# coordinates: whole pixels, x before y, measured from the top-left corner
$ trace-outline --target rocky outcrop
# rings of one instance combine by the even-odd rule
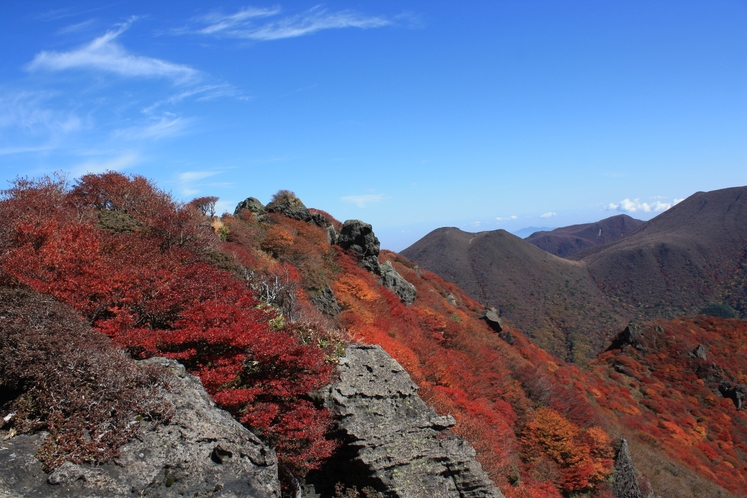
[[[618,451],[614,466],[614,472],[612,488],[615,498],[644,498],[639,485],[635,467],[630,452],[626,439],[622,439],[620,448]]]
[[[322,289],[314,293],[310,293],[310,300],[319,310],[328,315],[335,316],[341,312],[341,309],[332,289],[328,286],[326,286]]]
[[[153,358],[140,363],[153,364],[172,373],[168,378],[169,389],[162,392],[164,401],[173,405],[175,413],[168,424],[156,424],[145,420],[132,422],[141,424],[140,434],[120,448],[120,456],[112,462],[97,466],[65,463],[48,475],[43,472],[41,464],[34,456],[46,435],[42,433],[0,440],[0,496],[93,497],[243,497],[272,498],[280,496],[276,455],[254,435],[233,419],[231,415],[215,406],[197,378],[186,373],[185,368],[175,361],[162,358]]]
[[[281,214],[287,217],[307,222],[312,221],[312,214],[306,207],[301,200],[292,193],[287,191],[280,191],[274,198],[265,208],[267,212]]]
[[[451,416],[439,416],[417,396],[418,388],[400,365],[379,346],[351,345],[339,366],[340,380],[326,392],[326,404],[338,414],[338,428],[345,442],[338,455],[329,462],[327,468],[310,477],[318,489],[325,486],[324,479],[327,475],[327,486],[336,479],[350,486],[370,486],[387,497],[430,498],[461,497],[503,497],[502,493],[494,486],[475,459],[475,451],[467,442],[447,431],[455,422]]]
[[[383,285],[397,295],[404,304],[408,305],[412,304],[415,300],[417,293],[415,286],[409,282],[396,271],[391,262],[387,261],[379,266]]]
[[[718,388],[721,395],[725,398],[731,399],[734,403],[737,410],[741,410],[744,406],[745,398],[747,398],[747,388],[744,384],[734,385],[727,381],[722,381]]]
[[[494,331],[499,333],[503,331],[502,323],[497,310],[494,308],[488,308],[481,313],[480,318],[484,320]]]
[[[694,358],[697,358],[704,361],[707,361],[707,351],[704,345],[703,344],[699,344],[693,352],[691,353]]]
[[[370,271],[379,274],[380,268],[378,257],[380,250],[380,244],[379,240],[375,235],[371,225],[358,220],[346,220],[338,236],[337,244],[342,248],[354,252],[358,257],[362,265]]]
[[[247,210],[257,215],[261,215],[265,213],[265,206],[257,199],[253,197],[249,197],[238,204],[235,209],[234,215],[239,215],[243,210]]]

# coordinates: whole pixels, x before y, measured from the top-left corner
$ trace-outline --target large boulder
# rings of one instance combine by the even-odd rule
[[[216,408],[199,379],[191,375],[177,361],[161,358],[153,358],[139,363],[153,365],[168,372],[168,389],[161,392],[163,401],[174,406],[173,416],[168,424],[158,424],[144,420],[132,422],[141,424],[139,435],[120,448],[120,455],[114,461],[97,466],[67,462],[49,474],[43,473],[41,464],[34,456],[46,436],[45,432],[3,439],[0,445],[0,496],[92,497],[181,497],[188,496],[276,498],[280,496],[276,454],[225,411]]]
[[[447,429],[455,424],[452,416],[439,416],[417,396],[418,388],[404,369],[378,345],[350,345],[339,365],[339,381],[325,392],[327,406],[338,414],[338,430],[346,442],[338,453],[322,470],[311,475],[310,480],[322,494],[338,481],[351,487],[370,487],[389,497],[415,498],[478,497],[504,497],[493,484],[475,459],[475,451],[466,441],[454,435]]]
[[[310,293],[310,300],[319,310],[328,315],[335,316],[341,313],[341,309],[334,293],[332,289],[328,285],[318,291]]]
[[[486,309],[480,314],[480,318],[484,320],[495,332],[501,333],[503,329],[502,322],[498,312],[496,309],[491,307]]]
[[[723,397],[732,400],[735,406],[738,411],[743,408],[745,400],[747,397],[747,386],[743,384],[733,385],[727,381],[722,381],[718,388]]]
[[[364,267],[370,271],[378,274],[380,271],[380,265],[378,261],[378,257],[380,250],[380,244],[379,240],[375,235],[371,225],[358,220],[346,220],[337,238],[337,244],[342,248],[354,252],[357,256]]]
[[[265,208],[267,212],[281,214],[290,218],[307,222],[312,221],[312,214],[298,197],[290,191],[280,191],[274,196],[272,201]]]
[[[417,293],[415,286],[409,282],[397,272],[390,261],[387,261],[380,265],[380,272],[383,285],[397,295],[404,304],[408,305],[412,304],[415,300]]]
[[[261,215],[265,213],[265,206],[257,199],[253,197],[250,197],[241,202],[235,207],[234,215],[239,215],[243,210],[247,210],[257,215]]]

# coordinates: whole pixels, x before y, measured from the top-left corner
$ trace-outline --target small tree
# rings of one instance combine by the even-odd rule
[[[208,196],[204,197],[200,197],[192,200],[188,205],[199,211],[201,213],[206,216],[208,216],[212,219],[215,215],[215,211],[216,203],[219,198],[214,196]]]

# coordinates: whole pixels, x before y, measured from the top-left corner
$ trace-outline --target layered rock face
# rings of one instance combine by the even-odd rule
[[[340,381],[329,388],[326,395],[329,408],[338,412],[338,427],[347,443],[336,459],[330,462],[330,479],[348,480],[349,485],[369,486],[387,497],[420,498],[463,497],[503,497],[502,493],[494,486],[475,459],[475,451],[467,442],[447,430],[455,424],[452,416],[439,416],[417,396],[417,386],[402,367],[378,345],[351,345],[339,366]],[[336,475],[332,474],[332,469],[337,469]]]
[[[178,497],[187,496],[236,498],[249,496],[257,498],[276,498],[280,496],[277,461],[274,452],[228,414],[215,406],[197,378],[191,375],[177,361],[160,358],[153,358],[142,363],[154,363],[173,374],[169,380],[169,391],[163,391],[163,399],[174,406],[174,414],[169,423],[156,425],[147,421],[133,422],[142,424],[140,435],[121,447],[119,459],[101,466],[79,465],[67,462],[48,475],[43,472],[41,464],[34,456],[46,433],[0,440],[0,497],[36,496],[53,497]]]

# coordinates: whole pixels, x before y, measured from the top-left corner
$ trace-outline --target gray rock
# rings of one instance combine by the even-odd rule
[[[635,467],[631,457],[628,445],[626,440],[622,439],[620,448],[615,461],[612,489],[613,493],[616,498],[644,498],[639,485]]]
[[[707,355],[705,346],[701,344],[700,343],[692,353],[693,357],[698,358],[704,361],[707,361]]]
[[[268,204],[265,208],[267,212],[281,214],[290,218],[307,222],[312,220],[312,216],[310,212],[299,198],[290,192],[286,195],[282,195]]]
[[[341,309],[332,289],[328,285],[321,290],[315,293],[311,293],[310,300],[319,310],[328,315],[335,316],[341,312]]]
[[[237,205],[234,212],[234,215],[239,215],[242,210],[247,210],[252,212],[257,215],[261,215],[265,213],[265,206],[257,199],[253,197],[249,197]]]
[[[630,322],[623,331],[618,334],[613,340],[612,343],[607,350],[621,349],[629,345],[637,346],[644,336],[643,329],[640,325]]]
[[[453,306],[457,306],[458,304],[458,302],[456,298],[453,293],[449,293],[447,296],[447,301]]]
[[[161,358],[153,358],[140,363],[158,365],[174,374],[169,379],[169,390],[162,393],[164,401],[173,404],[175,414],[167,425],[143,421],[139,436],[121,447],[119,457],[112,462],[100,466],[80,465],[67,462],[47,476],[34,455],[46,436],[44,432],[30,436],[19,436],[0,441],[0,496],[89,497],[174,497],[195,496],[276,498],[280,496],[276,455],[254,435],[233,419],[231,415],[215,406],[197,378],[188,374],[177,361]]]
[[[378,261],[378,257],[380,250],[380,243],[373,231],[371,225],[358,220],[349,220],[345,221],[338,237],[337,244],[342,248],[354,252],[358,257],[362,265],[368,270],[378,274],[380,270],[380,266]]]
[[[502,323],[497,310],[494,308],[487,308],[481,313],[480,318],[484,320],[494,331],[499,333],[503,331]]]
[[[727,381],[722,381],[718,388],[723,397],[730,399],[734,402],[735,406],[738,411],[743,408],[745,400],[747,397],[747,386],[743,384],[733,385]]]
[[[380,265],[380,274],[382,278],[382,282],[384,286],[398,296],[402,302],[408,305],[412,304],[415,300],[417,293],[415,286],[402,277],[393,266],[391,262],[387,261]]]
[[[456,423],[451,415],[439,416],[417,396],[418,388],[404,369],[379,346],[350,345],[339,366],[340,379],[326,394],[328,407],[338,413],[338,427],[347,442],[347,452],[343,451],[339,460],[327,464],[337,471],[337,478],[356,478],[349,485],[371,486],[389,497],[417,498],[474,497],[503,497],[502,493],[494,486],[475,459],[475,451],[467,442],[447,430]]]
[[[326,227],[327,235],[328,242],[331,244],[337,244],[338,240],[338,236],[334,227],[334,226],[330,225]]]
[[[310,213],[310,217],[309,221],[322,228],[326,228],[328,224],[328,220],[326,216],[320,213]]]

